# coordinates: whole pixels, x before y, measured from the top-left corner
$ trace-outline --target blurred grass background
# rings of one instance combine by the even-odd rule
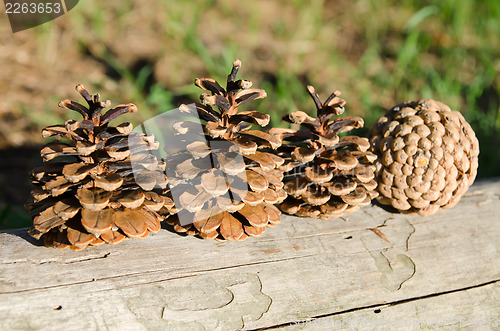
[[[283,125],[280,120],[284,113],[301,109],[312,114],[314,107],[305,90],[305,84],[313,84],[324,99],[334,90],[341,90],[346,103],[346,114],[363,116],[366,128],[356,133],[363,134],[385,110],[400,102],[428,98],[439,100],[462,112],[473,127],[480,141],[479,177],[499,176],[500,152],[496,149],[500,142],[500,0],[443,0],[439,1],[395,0],[317,0],[307,1],[295,0],[238,2],[227,0],[202,0],[186,1],[160,0],[141,2],[129,0],[109,1],[85,0],[61,18],[30,30],[12,34],[5,13],[0,14],[0,151],[2,172],[0,176],[0,229],[27,226],[32,222],[21,206],[31,190],[26,171],[42,161],[36,153],[42,141],[41,127],[77,117],[57,107],[58,100],[67,99],[80,100],[73,87],[81,82],[93,93],[98,92],[114,104],[134,102],[141,111],[126,118],[136,124],[182,103],[197,100],[200,91],[192,84],[195,77],[207,76],[224,81],[234,59],[242,59],[241,77],[254,81],[254,86],[266,90],[269,97],[252,105],[272,116],[272,126]]]

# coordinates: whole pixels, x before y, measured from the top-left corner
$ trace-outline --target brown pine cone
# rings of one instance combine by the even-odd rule
[[[62,101],[59,106],[76,111],[84,118],[79,121],[69,120],[63,125],[48,126],[41,132],[44,138],[53,137],[57,140],[48,144],[40,151],[44,164],[33,169],[31,176],[33,183],[36,187],[32,192],[32,197],[26,204],[26,208],[33,213],[34,224],[29,231],[30,235],[38,239],[43,236],[45,245],[78,250],[90,245],[95,246],[105,243],[117,243],[129,238],[145,238],[151,232],[158,232],[161,218],[156,212],[168,202],[158,194],[165,191],[167,182],[163,171],[165,165],[147,152],[159,148],[153,136],[144,135],[133,131],[132,123],[123,123],[117,126],[110,126],[109,122],[122,114],[136,111],[137,107],[133,104],[119,105],[103,113],[104,109],[110,106],[110,101],[100,101],[98,94],[90,95],[81,84],[75,87],[88,104],[88,108],[71,100]]]
[[[198,235],[206,239],[234,240],[241,241],[250,236],[260,236],[267,227],[271,227],[280,222],[280,210],[273,205],[280,202],[286,197],[281,180],[283,175],[275,168],[282,164],[283,160],[275,155],[261,150],[269,148],[277,148],[282,142],[277,138],[257,129],[251,130],[252,124],[259,126],[267,125],[270,119],[269,115],[254,111],[240,111],[239,106],[247,102],[267,96],[264,90],[250,88],[252,83],[245,80],[236,80],[236,75],[241,65],[240,61],[236,60],[228,77],[225,90],[212,78],[199,78],[195,80],[195,85],[210,92],[202,94],[200,98],[202,102],[191,105],[181,105],[179,109],[182,116],[192,115],[191,120],[179,121],[171,125],[176,134],[167,141],[166,152],[171,145],[183,146],[182,150],[171,153],[165,160],[167,165],[167,174],[178,214],[166,220],[179,232],[185,232],[190,235]]]
[[[372,151],[378,155],[377,171],[380,195],[378,199],[382,204],[391,205],[404,213],[418,213],[424,217],[435,213],[442,208],[450,208],[455,205],[473,182],[477,173],[479,148],[479,144],[474,132],[459,111],[451,111],[447,105],[433,100],[421,100],[400,104],[392,108],[374,124],[369,134]]]
[[[344,111],[345,100],[339,98],[340,92],[333,92],[323,104],[312,86],[307,86],[308,91],[315,103],[317,110],[317,117],[311,117],[304,112],[298,111],[285,115],[283,119],[291,123],[301,125],[301,130],[274,128],[269,131],[287,143],[280,146],[278,155],[284,158],[285,162],[280,168],[284,173],[285,189],[289,196],[280,206],[281,210],[290,214],[315,218],[328,219],[357,210],[361,206],[369,204],[378,194],[375,190],[377,184],[374,178],[375,167],[373,163],[376,159],[375,155],[368,151],[369,143],[367,139],[354,136],[347,136],[339,137],[339,134],[363,126],[364,122],[360,117],[346,117],[330,121],[330,117],[341,115]]]

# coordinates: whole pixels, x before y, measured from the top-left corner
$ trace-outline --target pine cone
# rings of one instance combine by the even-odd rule
[[[160,228],[160,217],[156,212],[169,201],[157,194],[166,189],[166,178],[163,172],[164,164],[145,152],[159,147],[153,136],[148,136],[132,131],[132,123],[123,123],[115,127],[109,125],[110,121],[122,114],[136,111],[137,107],[133,104],[119,105],[103,113],[103,109],[110,106],[110,101],[101,102],[98,94],[90,95],[81,84],[75,88],[88,103],[88,108],[78,103],[68,100],[60,102],[59,106],[76,111],[82,115],[83,119],[79,121],[69,120],[63,125],[56,125],[45,128],[42,132],[44,138],[53,137],[57,140],[48,144],[40,151],[44,164],[33,169],[31,175],[33,183],[36,187],[32,192],[31,200],[26,203],[26,208],[33,213],[34,224],[29,231],[30,235],[38,239],[43,236],[45,245],[60,248],[82,249],[90,245],[95,246],[105,243],[118,243],[129,237],[134,238],[145,238],[151,232],[157,232]]]
[[[374,176],[376,155],[368,151],[369,144],[367,139],[354,136],[347,136],[339,137],[339,134],[363,126],[364,122],[360,117],[347,117],[329,121],[333,115],[341,115],[344,111],[345,100],[339,98],[340,92],[333,92],[323,104],[312,86],[307,86],[308,91],[315,103],[317,110],[317,118],[312,117],[302,111],[298,111],[285,115],[283,119],[293,124],[303,126],[302,130],[274,128],[269,132],[290,143],[281,145],[278,155],[284,157],[285,163],[279,168],[285,172],[284,177],[285,189],[289,196],[280,206],[283,211],[290,214],[315,218],[328,219],[356,210],[361,206],[369,204],[378,194],[374,191],[377,185]]]
[[[406,213],[417,213],[423,216],[434,214],[441,208],[449,208],[455,205],[473,182],[477,174],[479,147],[478,141],[473,130],[458,111],[452,111],[443,103],[432,100],[422,100],[400,104],[394,107],[376,122],[369,133],[370,137],[371,149],[379,158],[377,165],[379,200],[382,204],[391,205],[395,208]]]
[[[210,92],[202,94],[200,98],[202,103],[197,103],[192,106],[181,105],[180,110],[186,114],[196,114],[205,124],[196,123],[192,121],[180,121],[173,125],[178,137],[184,141],[186,149],[166,158],[167,170],[178,214],[176,218],[170,218],[166,221],[173,226],[176,231],[200,236],[206,239],[234,240],[241,241],[250,236],[260,236],[267,227],[271,227],[280,222],[280,210],[272,204],[278,203],[286,197],[281,180],[283,175],[275,168],[284,162],[281,158],[262,150],[268,148],[274,149],[281,145],[280,140],[260,130],[250,130],[252,125],[263,126],[269,124],[270,116],[256,111],[239,111],[240,105],[252,100],[266,97],[265,90],[251,88],[252,82],[244,80],[236,80],[236,75],[241,65],[240,60],[235,60],[225,89],[211,78],[199,78],[195,80],[195,85]],[[174,170],[173,178],[170,178],[169,168]],[[173,192],[179,192],[178,201]]]

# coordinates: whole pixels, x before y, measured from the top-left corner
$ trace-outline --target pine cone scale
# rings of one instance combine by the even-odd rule
[[[285,172],[284,188],[290,196],[280,206],[283,211],[300,216],[326,219],[339,216],[346,212],[354,211],[358,205],[366,205],[377,194],[374,190],[377,183],[374,181],[376,156],[368,151],[370,144],[367,139],[354,136],[348,136],[338,137],[339,133],[362,127],[364,122],[360,117],[352,117],[330,120],[333,115],[341,115],[344,111],[345,101],[339,98],[340,92],[336,91],[330,95],[323,104],[312,86],[308,86],[308,91],[317,107],[317,118],[312,117],[301,111],[294,112],[283,117],[289,122],[301,125],[304,129],[300,130],[282,129],[272,129],[271,133],[290,143],[279,148],[280,156],[285,156],[285,163],[280,169]]]
[[[479,148],[478,142],[470,126],[459,112],[453,111],[447,106],[434,100],[420,100],[395,106],[379,119],[370,132],[371,150],[378,155],[380,162],[377,173],[380,183],[378,190],[381,194],[379,201],[384,204],[390,204],[395,208],[410,213],[417,213],[423,216],[432,214],[443,208],[449,208],[457,202],[474,180],[476,173]]]
[[[34,213],[33,217],[34,223],[29,233],[36,238],[44,237],[45,244],[60,249],[69,248],[79,250],[91,245],[100,245],[104,243],[119,243],[128,237],[141,238],[160,229],[159,216],[154,210],[162,209],[165,199],[155,199],[151,195],[146,205],[145,201],[144,186],[166,190],[166,180],[163,173],[163,166],[155,157],[143,153],[158,148],[158,143],[154,141],[154,137],[132,132],[132,125],[127,122],[114,127],[109,125],[110,121],[123,114],[136,111],[137,107],[132,104],[119,105],[102,113],[104,109],[110,106],[110,101],[100,101],[99,95],[91,95],[79,84],[76,89],[88,103],[88,108],[76,102],[65,100],[59,106],[78,112],[84,118],[80,121],[68,120],[65,124],[47,127],[42,132],[42,136],[68,140],[68,142],[57,141],[46,145],[40,152],[45,164],[32,170],[32,179],[37,188],[32,191],[32,199],[26,204],[26,208]],[[147,185],[139,185],[135,182],[142,177],[148,179]],[[67,159],[63,162],[52,160],[63,156]]]
[[[265,91],[253,88],[251,82],[244,80],[236,80],[236,75],[241,65],[240,61],[235,61],[224,88],[211,78],[200,78],[195,80],[195,85],[207,91],[200,96],[201,103],[193,107],[181,105],[180,111],[186,113],[194,112],[207,123],[202,125],[203,135],[196,134],[200,141],[186,144],[186,150],[179,152],[186,158],[170,156],[165,159],[166,163],[173,166],[177,163],[177,174],[181,178],[170,178],[170,182],[177,191],[177,185],[186,184],[179,190],[178,217],[170,222],[176,231],[200,236],[205,239],[230,240],[244,240],[249,236],[259,236],[269,227],[279,222],[279,210],[271,208],[272,204],[282,201],[285,197],[280,172],[273,172],[285,161],[264,150],[277,148],[281,143],[281,139],[257,129],[251,129],[252,124],[261,126],[269,124],[270,116],[256,111],[240,111],[241,105],[266,96]],[[185,121],[174,125],[173,129],[181,138],[185,136],[187,142],[196,130],[194,122]]]
[[[113,223],[113,211],[108,208],[98,211],[96,211],[84,208],[81,213],[81,221],[84,228],[90,233],[97,235],[99,235],[108,231],[112,229]]]

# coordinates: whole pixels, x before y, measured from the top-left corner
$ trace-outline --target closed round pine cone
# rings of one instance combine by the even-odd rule
[[[442,208],[450,208],[455,205],[473,182],[477,173],[479,148],[479,144],[474,132],[459,111],[451,111],[447,105],[433,100],[421,100],[400,104],[392,108],[376,122],[369,133],[371,149],[378,157],[377,169],[379,202],[393,207],[405,213],[418,213],[424,217],[435,213]]]
[[[33,225],[28,233],[35,238],[43,237],[46,246],[53,246],[60,249],[69,248],[77,250],[106,243],[114,244],[129,238],[144,238],[151,232],[157,232],[160,228],[160,215],[156,212],[166,205],[171,205],[163,195],[167,188],[163,162],[159,161],[147,152],[159,147],[153,136],[133,132],[131,123],[123,123],[117,126],[110,126],[109,122],[122,114],[136,111],[137,107],[132,104],[119,105],[103,113],[104,108],[111,106],[109,101],[99,101],[99,94],[91,95],[79,84],[76,88],[88,104],[88,108],[71,100],[62,101],[59,106],[78,112],[84,118],[79,121],[69,120],[63,125],[54,125],[43,129],[42,134],[45,138],[52,137],[56,140],[47,144],[41,151],[44,164],[33,169],[31,175],[32,181],[36,188],[32,191],[31,198],[24,207],[33,213]]]
[[[279,155],[286,161],[279,169],[284,172],[284,182],[288,197],[280,206],[281,210],[289,214],[314,218],[328,219],[341,216],[342,214],[352,212],[370,203],[378,194],[375,190],[377,184],[374,178],[376,156],[368,150],[369,146],[368,139],[355,136],[345,136],[339,137],[340,134],[363,126],[364,122],[361,117],[347,117],[330,120],[331,117],[341,115],[344,111],[345,100],[339,98],[340,92],[336,91],[329,96],[322,104],[312,85],[307,88],[317,108],[317,117],[311,117],[304,112],[298,111],[285,115],[283,119],[293,124],[300,125],[301,130],[274,128],[269,131],[285,142],[279,149]]]
[[[201,103],[179,106],[180,114],[188,119],[175,122],[172,126],[176,134],[169,138],[165,150],[169,154],[165,160],[167,172],[177,214],[167,219],[167,223],[173,225],[175,231],[199,236],[206,239],[241,241],[250,236],[254,237],[262,235],[267,227],[272,227],[280,222],[280,210],[273,205],[280,202],[287,196],[283,188],[281,171],[275,169],[284,162],[281,158],[264,150],[278,148],[281,143],[279,139],[258,129],[269,123],[270,116],[256,111],[244,111],[238,110],[241,104],[267,96],[264,90],[251,88],[252,83],[245,80],[236,80],[236,75],[241,65],[240,60],[235,60],[225,88],[210,78],[199,78],[195,80],[195,85],[209,92],[201,95]],[[169,153],[170,148],[175,152]]]

